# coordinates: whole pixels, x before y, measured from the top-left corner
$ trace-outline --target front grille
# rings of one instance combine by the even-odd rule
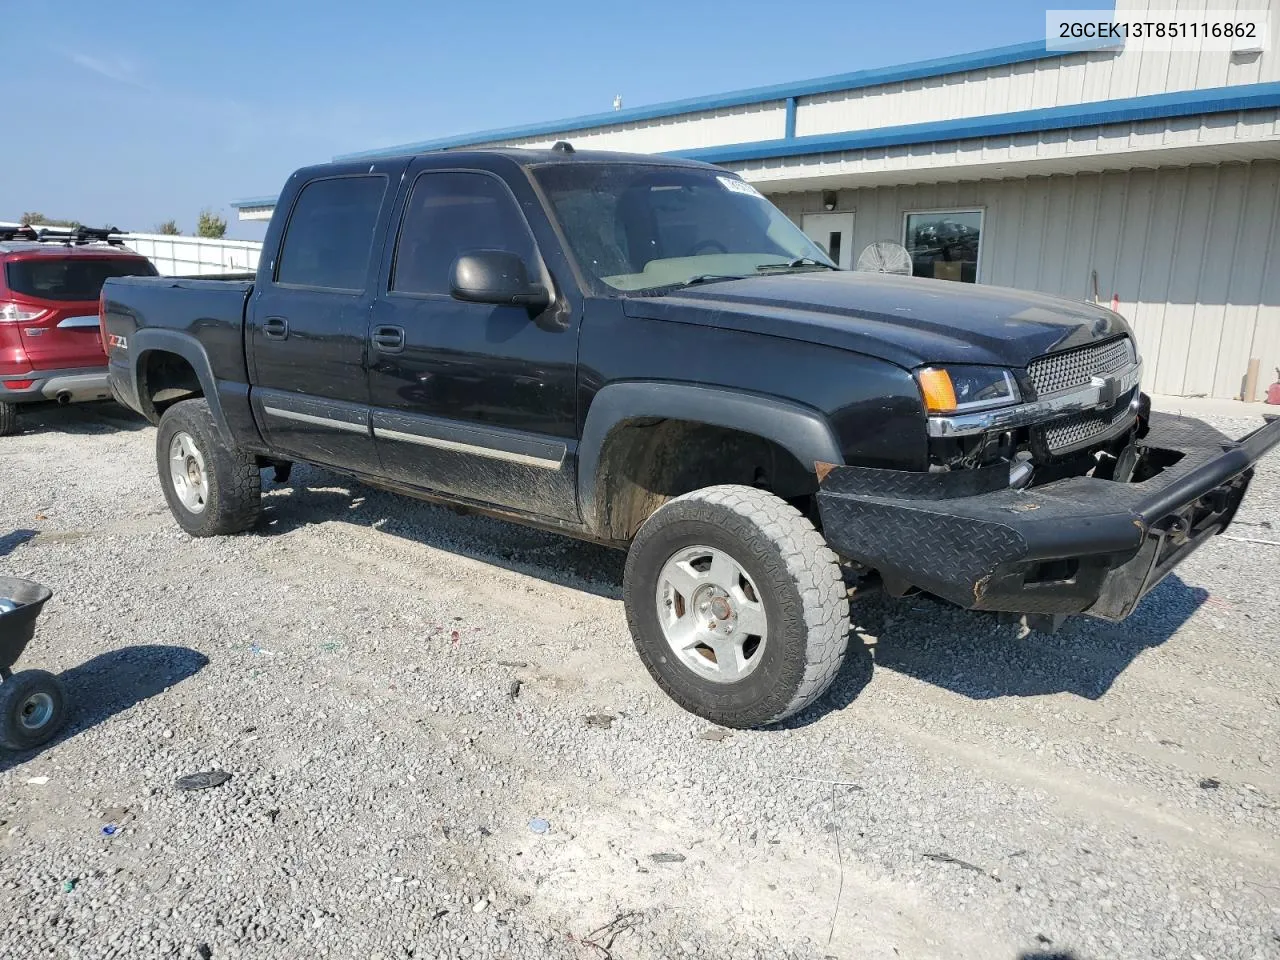
[[[1106,376],[1128,368],[1137,361],[1132,340],[1126,336],[1111,341],[1044,356],[1031,361],[1027,368],[1028,377],[1039,398],[1088,385],[1094,376]]]
[[[1130,403],[1133,394],[1126,394],[1122,401],[1109,410],[1085,412],[1062,418],[1045,425],[1042,430],[1044,445],[1050,455],[1057,456],[1086,446],[1109,433],[1131,418]]]

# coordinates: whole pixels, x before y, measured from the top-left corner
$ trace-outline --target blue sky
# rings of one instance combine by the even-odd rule
[[[260,226],[236,223],[230,200],[275,193],[293,168],[345,152],[608,110],[619,93],[626,107],[967,52],[1043,37],[1045,8],[1096,7],[1099,0],[954,2],[873,3],[863,2],[783,4],[750,0],[714,5],[675,0],[622,4],[576,0],[554,3],[400,0],[331,3],[273,0],[184,3],[0,0],[0,20],[5,37],[4,146],[0,153],[0,220],[14,220],[25,210],[142,231],[172,217],[189,233],[201,207],[219,209],[231,224],[228,236],[260,238]]]

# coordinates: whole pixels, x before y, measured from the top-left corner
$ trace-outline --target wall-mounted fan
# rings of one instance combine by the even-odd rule
[[[906,248],[898,242],[889,240],[874,241],[865,247],[857,259],[855,270],[862,272],[871,272],[895,274],[908,276],[912,274],[912,260]]]

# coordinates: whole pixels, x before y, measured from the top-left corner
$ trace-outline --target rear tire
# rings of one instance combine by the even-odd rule
[[[261,512],[261,473],[254,456],[224,445],[206,399],[184,400],[168,408],[161,417],[157,434],[156,456],[161,485],[173,516],[187,533],[198,537],[225,535],[243,532],[255,526]]]
[[[17,751],[31,750],[48,742],[60,731],[66,720],[65,698],[61,683],[54,675],[42,670],[32,670],[16,673],[0,683],[0,746]]]
[[[6,436],[13,435],[19,432],[18,421],[18,410],[17,405],[6,402],[0,402],[0,436]]]
[[[662,689],[685,710],[726,727],[748,728],[776,723],[813,703],[834,680],[846,653],[849,628],[849,603],[838,560],[809,520],[791,505],[767,491],[739,485],[720,485],[699,490],[668,502],[646,520],[630,547],[624,577],[624,600],[633,637],[642,661]]]

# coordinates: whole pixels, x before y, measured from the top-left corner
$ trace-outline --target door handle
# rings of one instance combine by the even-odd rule
[[[405,344],[405,332],[402,327],[391,325],[376,326],[372,336],[373,342],[382,353],[396,353],[401,351]]]
[[[262,328],[263,334],[266,339],[277,340],[283,340],[287,338],[288,334],[288,322],[286,318],[280,317],[269,317],[264,320]]]

